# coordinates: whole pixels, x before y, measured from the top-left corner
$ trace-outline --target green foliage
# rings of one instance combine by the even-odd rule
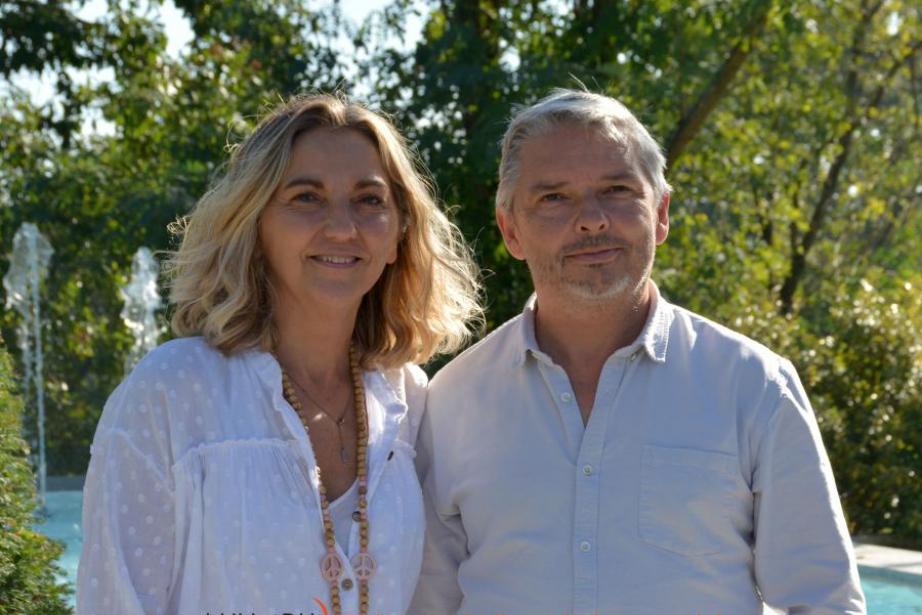
[[[655,278],[670,299],[751,335],[794,360],[815,403],[853,532],[892,533],[907,541],[922,541],[919,468],[920,438],[918,379],[922,330],[918,309],[909,309],[919,292],[904,289],[922,267],[920,197],[922,193],[919,76],[912,68],[920,50],[920,8],[899,2],[723,2],[574,2],[564,8],[554,2],[443,2],[429,12],[421,43],[403,59],[386,49],[369,63],[390,68],[380,78],[381,103],[396,112],[435,173],[448,201],[461,204],[456,216],[486,270],[491,326],[519,312],[531,287],[524,267],[509,257],[497,235],[492,214],[499,139],[513,103],[530,103],[555,86],[578,86],[574,78],[626,102],[666,145],[673,193],[671,236],[659,250]],[[874,280],[873,294],[862,290],[861,279]],[[862,318],[864,311],[881,312],[880,318]],[[883,318],[894,304],[899,316]]]
[[[857,289],[848,289],[827,283],[827,297],[817,309],[826,309],[829,317],[817,319],[815,329],[807,333],[807,344],[799,344],[797,360],[805,366],[831,457],[842,462],[836,468],[851,527],[864,533],[912,537],[918,542],[922,527],[922,415],[922,323],[919,318],[922,299],[907,281],[902,292],[883,294],[863,279]]]
[[[56,584],[54,575],[57,570],[54,560],[63,552],[61,546],[31,528],[36,500],[34,478],[27,458],[29,449],[20,436],[22,403],[14,386],[12,363],[0,341],[0,530],[0,606],[5,615],[49,615],[71,613],[66,604],[67,588]]]
[[[816,408],[852,529],[922,543],[919,467],[921,310],[918,305],[922,266],[922,192],[919,52],[922,47],[922,7],[905,1],[727,0],[620,2],[597,0],[451,0],[442,2],[398,0],[353,31],[335,8],[313,12],[301,2],[182,0],[175,4],[188,15],[196,36],[178,60],[166,55],[164,30],[139,1],[110,3],[110,12],[94,25],[78,22],[56,2],[32,6],[27,27],[10,11],[0,11],[0,26],[17,29],[8,49],[42,45],[42,62],[27,55],[4,56],[5,68],[109,67],[115,78],[99,85],[61,88],[61,109],[37,108],[18,92],[0,103],[0,260],[9,253],[14,232],[23,221],[35,221],[57,249],[47,285],[46,363],[51,473],[81,473],[102,403],[119,380],[130,337],[121,325],[118,287],[125,283],[132,254],[142,244],[159,251],[171,247],[164,226],[191,207],[224,161],[226,145],[248,129],[265,103],[301,90],[351,88],[338,44],[351,35],[374,104],[390,112],[424,158],[485,271],[490,327],[517,313],[532,289],[527,270],[506,252],[492,218],[500,139],[513,105],[533,102],[553,87],[586,85],[624,100],[664,143],[671,166],[668,179],[674,187],[670,236],[658,252],[655,278],[669,299],[747,333],[795,361]],[[70,138],[88,108],[110,124],[115,134]],[[414,14],[423,21],[422,37],[409,51],[395,50]],[[56,19],[69,37],[30,40],[42,25]],[[0,329],[10,338],[17,316],[3,312]]]
[[[835,474],[852,533],[891,535],[917,546],[922,535],[922,481],[919,476],[922,466],[922,298],[913,282],[903,282],[899,288],[888,292],[876,287],[877,282],[892,283],[882,270],[866,271],[868,278],[846,283],[829,280],[824,283],[809,319],[787,317],[756,303],[725,309],[723,320],[736,329],[762,341],[793,361],[811,398]]]
[[[83,44],[99,49],[114,72],[115,79],[74,95],[84,104],[90,104],[114,127],[115,135],[68,141],[46,129],[46,111],[35,107],[21,94],[0,102],[0,259],[6,261],[16,229],[25,221],[35,222],[55,247],[53,265],[43,292],[46,298],[45,369],[49,421],[47,430],[49,474],[83,474],[88,460],[88,449],[102,405],[123,376],[123,358],[132,341],[122,324],[119,288],[127,283],[133,253],[142,245],[158,252],[172,247],[166,224],[187,213],[225,159],[227,145],[250,126],[268,100],[307,89],[332,89],[342,76],[324,29],[332,25],[336,14],[318,15],[299,6],[249,4],[244,8],[190,2],[205,13],[192,15],[200,33],[181,62],[166,56],[163,27],[129,4],[114,7]],[[0,330],[11,338],[18,315],[10,311],[0,313]],[[31,435],[35,409],[26,408],[25,423]]]

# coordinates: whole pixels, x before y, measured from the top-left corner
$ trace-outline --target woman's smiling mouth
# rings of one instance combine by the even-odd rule
[[[327,255],[316,255],[309,257],[313,260],[322,264],[337,267],[345,267],[353,265],[361,260],[359,257],[353,256]]]

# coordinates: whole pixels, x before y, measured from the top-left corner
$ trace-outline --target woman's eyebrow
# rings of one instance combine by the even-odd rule
[[[283,189],[288,189],[297,186],[308,186],[321,189],[325,186],[321,180],[309,177],[295,177],[284,185]]]
[[[381,178],[377,176],[372,176],[363,179],[357,182],[355,186],[357,188],[375,187],[384,188],[388,188],[388,183]]]

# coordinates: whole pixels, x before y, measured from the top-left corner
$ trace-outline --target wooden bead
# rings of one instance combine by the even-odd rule
[[[356,421],[356,473],[359,484],[359,503],[358,518],[361,550],[367,552],[369,531],[367,504],[367,479],[368,473],[367,458],[369,431],[364,385],[357,352],[353,343],[349,349],[350,376],[352,381],[354,410]],[[318,466],[316,467],[318,479],[318,490],[322,513],[324,541],[329,553],[335,553],[335,535],[329,503],[326,496],[327,491]],[[282,393],[289,405],[296,410],[305,428],[307,427],[302,414],[303,406],[290,378],[282,369]],[[359,593],[360,615],[369,615],[369,589],[367,580],[359,580]],[[330,582],[330,591],[332,615],[343,615],[338,582]]]

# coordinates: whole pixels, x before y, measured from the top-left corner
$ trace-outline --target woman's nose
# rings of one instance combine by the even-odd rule
[[[353,215],[351,204],[348,200],[342,199],[331,200],[325,227],[326,232],[330,237],[345,238],[350,238],[356,234],[356,226]]]

